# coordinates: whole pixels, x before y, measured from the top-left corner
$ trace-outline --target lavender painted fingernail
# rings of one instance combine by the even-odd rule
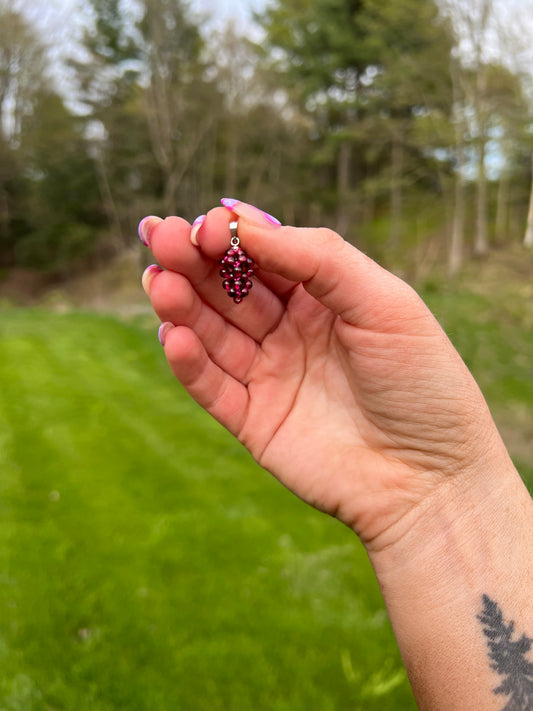
[[[151,215],[146,217],[139,223],[138,230],[138,234],[140,239],[146,247],[150,247],[151,235],[154,229],[159,223],[163,221],[162,219],[156,216]]]
[[[281,222],[276,218],[270,214],[254,206],[235,199],[227,198],[223,198],[221,201],[224,207],[241,217],[246,217],[256,222],[258,217],[267,222],[276,226],[280,226]]]
[[[206,218],[206,215],[201,215],[196,218],[192,224],[192,227],[190,235],[190,239],[193,245],[198,246],[198,242],[197,238],[198,232],[201,226],[204,222]]]
[[[174,324],[170,322],[165,322],[160,325],[158,332],[158,338],[162,346],[164,347],[166,339],[168,332],[174,328]]]
[[[236,199],[230,198],[222,198],[221,200],[221,204],[226,208],[230,210],[232,210],[240,201]]]

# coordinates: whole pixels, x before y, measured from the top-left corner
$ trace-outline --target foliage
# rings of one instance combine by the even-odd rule
[[[359,2],[323,0],[316,4],[295,1],[276,4],[266,11],[263,21],[272,55],[279,58],[272,64],[287,88],[289,96],[295,95],[303,112],[313,121],[317,143],[321,145],[316,153],[330,174],[336,174],[337,211],[346,215],[345,223],[360,221],[364,214],[363,205],[370,200],[382,205],[386,199],[390,204],[394,231],[398,233],[404,191],[435,170],[427,134],[422,144],[417,143],[417,126],[421,116],[437,121],[442,115],[449,116],[451,108],[451,92],[447,66],[451,49],[450,38],[445,25],[440,22],[436,5],[430,0],[396,0]],[[433,155],[440,147],[433,137]]]
[[[264,33],[257,45],[228,27],[218,32],[196,15],[185,0],[89,0],[83,6],[85,32],[65,67],[53,70],[46,41],[12,3],[0,3],[0,266],[34,266],[60,272],[95,254],[107,255],[125,250],[140,218],[149,213],[180,214],[191,220],[217,202],[223,194],[255,202],[290,224],[329,224],[373,254],[391,255],[389,262],[412,260],[410,224],[427,203],[440,205],[440,241],[446,249],[451,222],[458,230],[453,242],[461,258],[469,252],[463,234],[507,244],[523,235],[530,195],[533,110],[524,77],[507,62],[484,51],[483,28],[495,26],[486,13],[478,20],[454,0],[399,0],[276,0],[256,19]],[[466,208],[475,183],[478,187],[476,214]],[[470,33],[475,60],[460,53]],[[69,91],[57,89],[57,74],[68,78]],[[493,0],[479,0],[490,13]],[[494,218],[493,235],[487,228],[488,217]],[[371,235],[386,234],[378,245]]]

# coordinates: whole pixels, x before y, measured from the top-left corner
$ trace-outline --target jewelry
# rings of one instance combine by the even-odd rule
[[[231,234],[230,247],[220,261],[220,275],[224,280],[222,285],[226,292],[233,300],[237,304],[241,303],[242,299],[246,297],[253,285],[251,278],[254,274],[254,262],[240,246],[240,241],[237,235],[237,220],[229,224]]]

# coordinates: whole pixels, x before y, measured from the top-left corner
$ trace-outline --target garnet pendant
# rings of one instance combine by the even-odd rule
[[[222,285],[228,295],[238,305],[248,295],[253,285],[252,279],[255,265],[253,261],[239,245],[239,239],[237,236],[237,222],[231,222],[230,227],[232,235],[230,247],[220,261],[220,275],[223,279]]]

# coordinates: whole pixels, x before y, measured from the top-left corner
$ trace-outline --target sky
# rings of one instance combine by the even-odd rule
[[[193,8],[201,12],[207,12],[217,19],[224,21],[231,19],[244,24],[248,23],[252,12],[264,8],[267,0],[190,0]],[[61,26],[65,27],[72,22],[80,4],[83,4],[83,0],[18,0],[19,4],[24,5],[27,10],[42,18],[43,22],[53,21],[54,25],[58,21]]]
[[[265,0],[197,0],[193,3],[193,7],[197,7],[202,10],[206,10],[210,12],[215,16],[225,19],[237,19],[237,21],[247,22],[252,11],[262,9],[265,5]]]
[[[70,53],[77,40],[81,37],[83,28],[83,13],[79,8],[86,4],[87,0],[12,0],[7,3],[12,5],[15,9],[22,9],[27,17],[40,28],[51,50],[50,54],[54,60],[61,61],[62,57]],[[189,0],[192,9],[202,15],[207,15],[211,16],[215,25],[223,25],[230,21],[235,24],[237,30],[244,34],[248,31],[252,32],[252,26],[251,17],[253,12],[262,10],[269,0]]]
[[[78,8],[88,0],[11,0],[12,5],[23,7],[26,13],[42,30],[52,48],[51,54],[58,60],[70,51],[77,40],[82,35],[83,15]],[[533,0],[495,0],[495,5],[504,24],[513,28],[512,39],[507,41],[514,49],[513,53],[521,69],[530,72],[533,65]],[[251,19],[252,12],[261,10],[268,4],[268,0],[189,0],[192,8],[200,13],[210,14],[216,24],[224,24],[230,21],[234,22],[237,30],[243,34],[249,32],[254,34]],[[477,0],[462,0],[469,5]],[[516,51],[521,44],[520,52]]]

